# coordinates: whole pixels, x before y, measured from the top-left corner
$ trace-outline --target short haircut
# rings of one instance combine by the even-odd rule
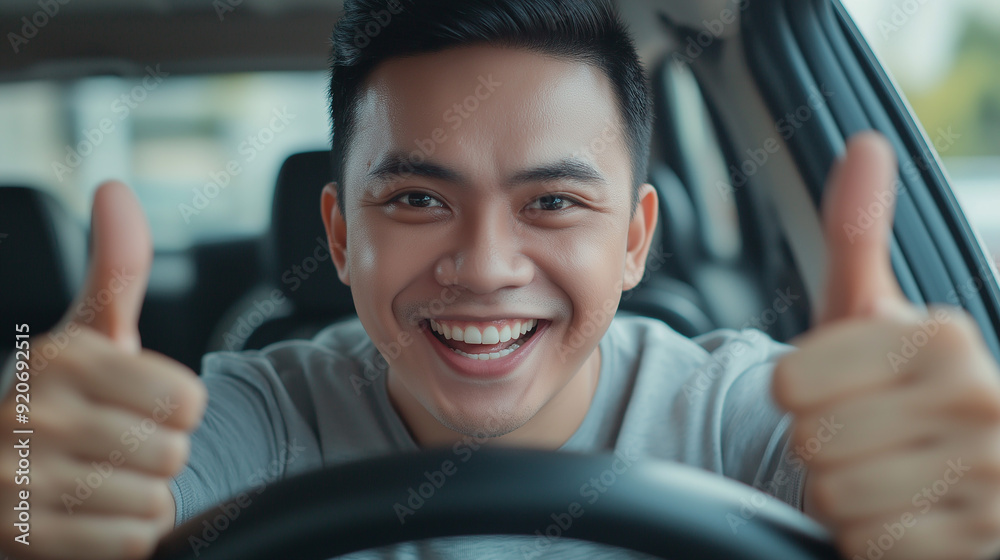
[[[485,45],[525,49],[561,58],[583,62],[602,70],[609,80],[616,96],[632,164],[632,208],[637,206],[639,187],[646,179],[653,115],[653,102],[648,80],[627,27],[610,0],[344,0],[344,13],[333,31],[329,90],[332,134],[333,178],[337,183],[339,206],[344,211],[344,167],[354,133],[357,103],[366,79],[380,63],[396,58],[436,52],[464,46]]]

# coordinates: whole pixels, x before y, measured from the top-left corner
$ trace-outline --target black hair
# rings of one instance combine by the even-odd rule
[[[451,48],[479,44],[526,49],[558,57],[581,61],[602,70],[609,79],[616,95],[632,163],[633,211],[638,201],[638,187],[645,182],[653,117],[652,98],[648,80],[627,27],[610,0],[344,0],[344,13],[333,30],[329,94],[332,130],[333,178],[337,183],[338,200],[344,201],[344,166],[355,127],[355,108],[365,80],[380,63],[390,59],[440,51]]]

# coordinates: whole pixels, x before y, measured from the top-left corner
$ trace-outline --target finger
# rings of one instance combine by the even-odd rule
[[[844,321],[811,331],[799,341],[799,350],[785,355],[778,361],[773,372],[772,393],[777,404],[783,408],[798,413],[805,413],[828,407],[833,403],[848,397],[897,386],[905,380],[911,369],[895,366],[892,361],[892,353],[885,351],[900,345],[915,329],[914,325],[888,320]]]
[[[30,547],[31,558],[86,560],[127,559],[141,559],[150,557],[163,531],[162,524],[156,520],[119,516],[114,517],[88,514],[69,516],[62,512],[50,511],[39,511],[32,516],[32,534],[43,538],[32,538]]]
[[[91,514],[109,514],[153,519],[164,515],[175,506],[170,492],[167,478],[151,476],[124,468],[115,468],[109,464],[104,465],[72,460],[63,460],[46,473],[45,483],[52,488],[62,488],[67,490],[58,495],[54,493],[47,495],[33,505],[38,509],[46,508],[69,515],[76,516]]]
[[[944,412],[951,399],[937,387],[942,384],[905,385],[895,390],[879,391],[836,403],[831,407],[796,418],[793,436],[794,444],[808,451],[810,469],[825,469],[938,439],[969,429],[977,424],[955,419]]]
[[[64,321],[90,327],[113,340],[121,349],[136,353],[140,348],[138,320],[147,284],[152,257],[151,238],[142,208],[128,187],[119,182],[109,181],[99,187],[94,197],[91,225],[91,261],[85,286],[72,305]]]
[[[848,140],[846,155],[835,166],[829,178],[823,205],[823,213],[828,263],[824,296],[817,318],[820,325],[850,317],[866,317],[882,313],[897,313],[908,304],[898,285],[890,261],[891,230],[894,211],[897,168],[895,153],[886,139],[875,132],[863,132]]]
[[[967,518],[947,508],[932,509],[926,512],[911,507],[907,510],[861,521],[844,528],[836,534],[837,545],[844,558],[878,558],[882,560],[912,560],[945,558],[959,560],[985,558],[981,553],[984,548],[981,541],[967,538]]]
[[[143,351],[137,355],[129,356],[110,351],[104,352],[97,351],[103,342],[95,335],[92,340],[80,340],[88,347],[86,352],[74,353],[71,360],[62,361],[68,372],[67,377],[83,395],[94,402],[124,409],[169,427],[192,432],[200,423],[207,400],[207,392],[201,380],[195,373],[176,361],[151,351]]]
[[[893,512],[916,508],[927,510],[959,496],[955,488],[965,480],[982,476],[982,472],[972,474],[973,466],[984,464],[969,456],[968,448],[963,449],[939,442],[930,445],[902,449],[831,470],[813,472],[811,503],[827,518],[840,522],[885,515]]]
[[[155,476],[167,477],[175,475],[185,464],[189,454],[189,438],[187,433],[166,427],[149,417],[142,417],[114,408],[84,404],[79,411],[72,416],[75,420],[58,427],[53,426],[45,432],[46,441],[39,444],[56,448],[64,455],[69,455],[103,474],[123,470],[135,470]]]

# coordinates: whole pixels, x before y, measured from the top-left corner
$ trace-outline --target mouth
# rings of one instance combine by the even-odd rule
[[[513,371],[524,359],[551,321],[540,319],[521,318],[484,321],[467,321],[435,319],[424,320],[423,329],[440,357],[458,373],[466,377],[483,378],[502,377]]]

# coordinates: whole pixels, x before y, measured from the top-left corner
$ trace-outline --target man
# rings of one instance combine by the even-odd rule
[[[825,212],[831,270],[821,319],[792,352],[755,331],[721,331],[691,342],[654,320],[612,318],[622,292],[640,283],[657,218],[657,192],[644,182],[652,106],[634,47],[615,13],[600,0],[458,0],[383,2],[348,1],[335,33],[331,89],[336,181],[322,191],[321,210],[338,276],[351,287],[360,320],[330,327],[311,341],[285,342],[260,352],[206,356],[201,380],[172,361],[140,350],[136,324],[150,261],[148,230],[136,201],[120,183],[104,184],[93,204],[93,265],[82,299],[99,292],[123,269],[136,275],[107,308],[84,326],[72,313],[60,328],[77,332],[65,350],[33,378],[34,465],[33,546],[14,546],[10,507],[1,529],[4,550],[28,558],[143,558],[173,525],[240,493],[248,496],[278,478],[354,458],[446,445],[466,454],[469,439],[499,445],[618,453],[683,461],[753,484],[823,520],[846,556],[864,556],[870,543],[901,527],[883,558],[988,558],[1000,552],[1000,388],[996,368],[972,320],[955,311],[933,310],[925,318],[903,299],[888,264],[889,215],[851,243],[842,226],[893,188],[894,156],[885,142],[871,133],[855,139],[831,178]],[[563,539],[541,552],[521,537],[477,537],[411,543],[356,554],[353,558],[620,558],[626,553]],[[935,333],[908,363],[895,368],[887,358],[907,336],[930,329]],[[951,486],[926,509],[911,513],[921,492],[943,476]],[[76,481],[104,468],[102,461],[116,463],[99,487],[83,497]],[[9,429],[15,402],[8,394],[0,419]],[[12,481],[2,481],[4,503],[16,503]],[[17,454],[5,448],[1,460],[13,472]],[[157,419],[153,430],[128,431],[150,417]],[[420,511],[398,507],[400,522]],[[142,440],[122,450],[126,432]],[[595,138],[605,139],[603,150],[587,150]]]

